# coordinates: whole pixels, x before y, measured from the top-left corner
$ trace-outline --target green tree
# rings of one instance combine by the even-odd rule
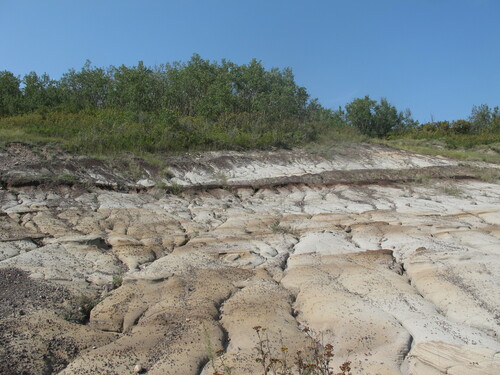
[[[45,109],[56,106],[61,103],[61,98],[60,91],[56,84],[56,81],[50,79],[50,77],[46,74],[39,76],[34,71],[24,76],[22,81],[23,85],[22,93],[23,95],[23,110],[26,112],[31,112],[43,108]]]
[[[9,116],[16,114],[20,110],[22,97],[20,87],[20,79],[12,73],[8,71],[0,71],[0,117]]]
[[[380,104],[366,96],[363,98],[358,98],[349,103],[345,106],[346,110],[346,118],[349,124],[359,129],[362,134],[374,137],[382,137],[386,135],[391,131],[395,129],[401,128],[404,119],[408,124],[411,118],[404,118],[404,114],[398,113],[397,109],[393,106],[384,98],[380,99]]]
[[[381,97],[380,103],[375,106],[374,121],[374,126],[373,135],[380,137],[387,135],[391,130],[395,129],[400,127],[401,123],[401,117],[396,108],[388,103],[387,99]]]
[[[117,68],[112,68],[112,73],[114,84],[114,88],[112,96],[112,101],[113,105],[119,108],[127,109],[138,112],[141,111],[147,112],[161,109],[161,97],[163,93],[162,86],[160,80],[160,73],[155,73],[152,69],[145,66],[143,61],[139,61],[137,66],[129,67],[122,65]]]
[[[475,105],[473,106],[469,120],[471,124],[471,130],[474,132],[479,132],[485,130],[491,130],[496,127],[496,125],[498,122],[498,118],[500,118],[500,110],[498,106],[491,108],[487,104],[482,104],[478,106]]]
[[[469,134],[472,126],[470,121],[459,119],[461,120],[456,120],[451,122],[450,127],[453,131],[454,132],[458,134]]]
[[[102,68],[93,67],[88,59],[82,68],[79,72],[71,69],[61,77],[60,86],[63,93],[63,100],[68,106],[77,110],[86,109],[93,109],[104,108],[108,102],[109,95],[112,88],[112,80],[108,72]]]
[[[349,124],[357,128],[362,133],[371,136],[375,135],[375,115],[376,101],[369,98],[368,95],[363,98],[358,98],[349,103],[345,106],[346,112],[346,118]]]

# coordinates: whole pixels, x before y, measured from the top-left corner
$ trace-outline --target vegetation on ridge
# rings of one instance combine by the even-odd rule
[[[500,110],[483,105],[474,106],[470,117],[466,120],[432,122],[421,125],[412,119],[410,110],[399,111],[384,98],[376,101],[367,96],[355,99],[341,108],[334,110],[323,108],[316,99],[311,99],[305,88],[298,85],[290,68],[267,70],[260,61],[254,60],[241,66],[229,61],[211,62],[195,54],[189,61],[148,67],[141,62],[131,68],[124,65],[105,68],[95,67],[89,61],[78,71],[71,69],[56,81],[46,74],[28,73],[22,79],[7,71],[0,72],[0,141],[56,142],[75,152],[89,154],[111,154],[123,152],[146,153],[200,150],[289,148],[310,144],[329,144],[336,140],[360,141],[368,137],[404,140],[439,140],[444,142],[443,149],[470,149],[479,145],[489,145],[495,154],[500,140]],[[399,141],[391,144],[411,144]]]

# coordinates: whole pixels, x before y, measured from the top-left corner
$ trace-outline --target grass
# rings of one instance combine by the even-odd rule
[[[183,186],[174,182],[169,186],[167,187],[167,191],[174,195],[180,195],[184,190]]]
[[[440,186],[440,190],[446,195],[450,196],[454,196],[457,197],[462,195],[463,193],[461,189],[457,186],[454,184],[447,183],[445,184]]]
[[[340,154],[349,154],[351,144],[357,144],[369,141],[369,137],[363,135],[355,128],[347,126],[336,126],[326,128],[323,133],[320,134],[315,141],[307,143],[304,147],[307,152],[320,155],[327,158],[332,158]]]
[[[120,287],[122,285],[123,281],[123,275],[121,274],[114,274],[112,278],[112,282],[113,286],[115,289]]]
[[[500,164],[500,154],[498,151],[500,148],[500,136],[492,133],[491,137],[485,137],[482,135],[457,135],[449,136],[443,135],[437,138],[411,138],[407,137],[392,139],[373,139],[372,142],[382,144],[399,149],[422,154],[434,156],[442,156],[453,159],[463,161],[480,161]]]
[[[285,234],[296,235],[296,232],[289,226],[287,226],[281,225],[281,220],[277,217],[270,226],[271,231],[276,234],[280,233],[281,234]]]
[[[255,122],[248,116],[236,116],[231,123],[227,123],[189,116],[166,120],[153,113],[141,113],[141,117],[133,111],[112,109],[90,110],[71,112],[54,110],[44,114],[36,113],[0,118],[0,143],[5,143],[19,141],[31,143],[43,143],[52,142],[63,146],[66,150],[76,153],[88,155],[112,155],[125,152],[132,152],[136,155],[143,155],[151,164],[162,165],[156,154],[166,152],[172,153],[186,151],[231,149],[235,150],[256,149],[289,148],[314,140],[325,129],[325,124],[317,122],[304,122],[292,120],[276,123]]]
[[[84,324],[88,323],[92,309],[102,300],[99,297],[83,295],[83,294],[73,298],[69,307],[65,308],[63,315],[64,319],[70,322],[80,324]]]

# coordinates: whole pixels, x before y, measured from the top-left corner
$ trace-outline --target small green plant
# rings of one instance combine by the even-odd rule
[[[176,176],[173,173],[173,172],[168,169],[163,169],[158,172],[158,177],[163,178],[170,179]]]
[[[173,182],[168,189],[170,193],[175,195],[179,195],[182,193],[183,189],[184,188],[180,185],[174,182]]]
[[[457,186],[450,183],[444,184],[446,185],[441,186],[441,189],[444,194],[451,196],[458,196],[462,195],[462,190]]]
[[[123,275],[119,274],[114,274],[112,278],[112,282],[114,289],[118,288],[122,285],[123,281]]]
[[[166,183],[162,181],[158,181],[160,182],[156,182],[155,187],[159,189],[166,189],[167,187]]]
[[[430,178],[428,175],[417,173],[413,179],[414,183],[418,184],[427,185],[430,183]]]
[[[227,188],[228,186],[228,179],[227,175],[223,172],[221,170],[218,175],[218,181],[220,185],[224,188]]]
[[[66,183],[74,183],[77,181],[77,177],[75,175],[67,173],[63,173],[63,174],[58,175],[57,179],[61,182]]]
[[[128,161],[128,171],[132,177],[132,178],[137,179],[139,179],[143,177],[143,173],[144,173],[143,169],[139,163],[134,160],[130,161]]]
[[[64,319],[70,322],[80,324],[84,324],[88,323],[92,309],[102,300],[99,297],[83,295],[83,294],[74,298],[71,302],[70,306],[66,308],[63,314]]]
[[[500,181],[500,170],[496,168],[483,168],[475,167],[471,168],[471,169],[475,177],[480,180],[486,182],[495,183],[499,181]]]
[[[290,227],[281,225],[281,222],[279,218],[276,218],[270,226],[271,231],[274,233],[279,234],[277,233],[283,234],[287,234],[296,235],[295,231]]]

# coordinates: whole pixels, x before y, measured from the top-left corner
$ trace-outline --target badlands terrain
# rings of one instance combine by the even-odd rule
[[[376,375],[500,374],[500,189],[496,165],[464,164],[443,158],[417,155],[373,145],[344,146],[328,157],[308,154],[301,150],[253,153],[219,152],[165,157],[164,163],[148,163],[132,157],[113,162],[73,156],[41,147],[11,144],[0,151],[0,374],[151,374],[214,374],[211,356],[221,348],[226,352],[213,362],[217,368],[222,360],[236,374],[262,374],[255,347],[259,343],[253,326],[265,327],[273,352],[286,345],[290,355],[311,345],[303,330],[308,327],[319,342],[333,344],[332,369],[337,373],[342,362],[350,360],[353,374]]]

